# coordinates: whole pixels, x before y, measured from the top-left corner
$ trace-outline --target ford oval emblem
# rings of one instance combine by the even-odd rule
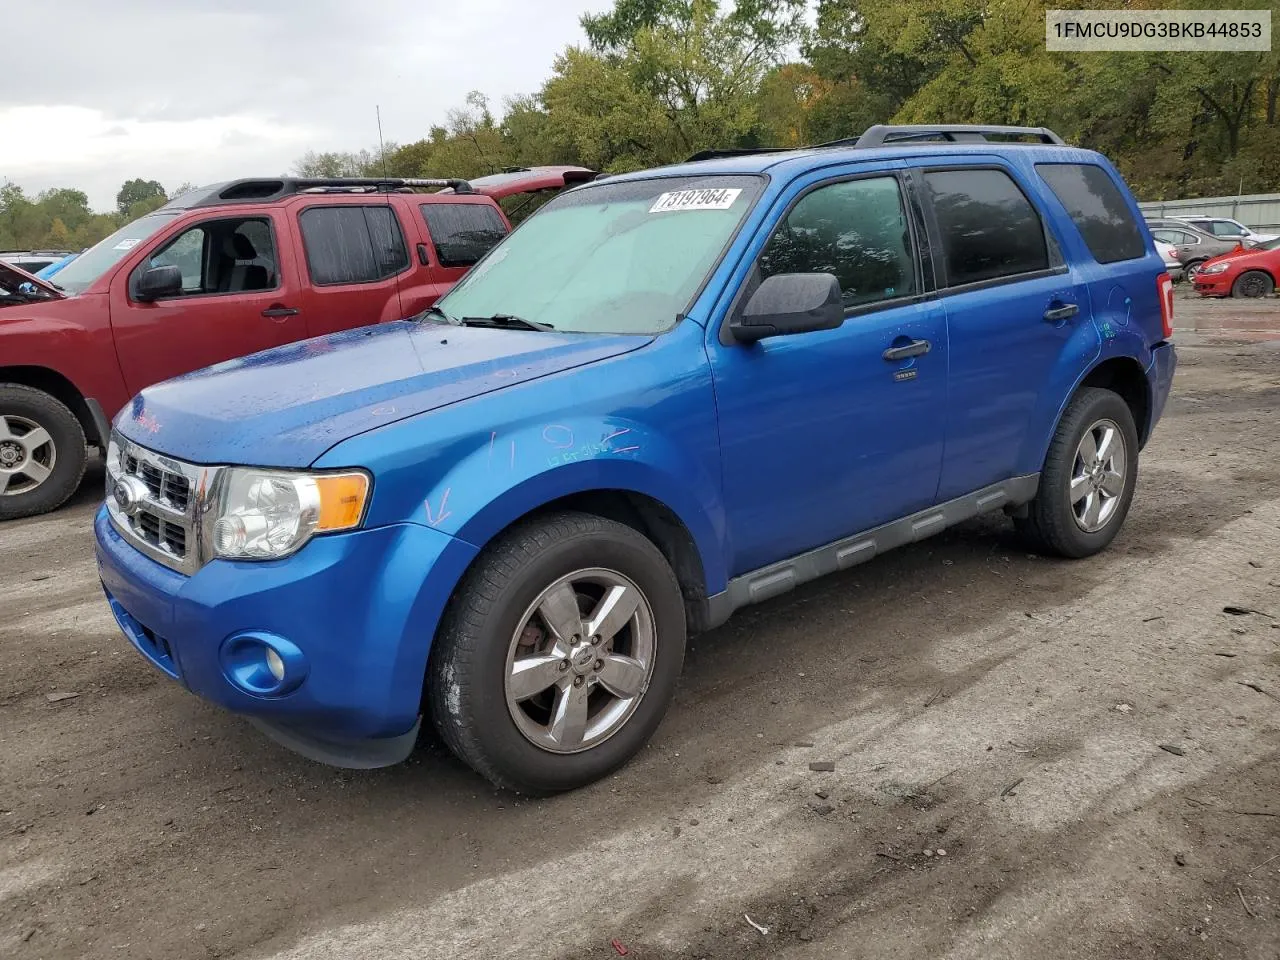
[[[136,514],[139,508],[149,494],[148,487],[136,477],[124,476],[116,479],[112,489],[112,495],[120,511],[125,515],[131,517]]]

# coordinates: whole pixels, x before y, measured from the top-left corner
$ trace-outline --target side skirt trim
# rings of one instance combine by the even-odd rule
[[[711,629],[725,622],[736,609],[776,597],[814,579],[864,563],[894,548],[924,539],[959,523],[1001,508],[1015,508],[1031,501],[1037,493],[1040,477],[1038,473],[1009,479],[883,525],[733,578],[722,592],[707,599],[705,629]]]

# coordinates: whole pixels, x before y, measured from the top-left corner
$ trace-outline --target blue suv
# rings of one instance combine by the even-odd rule
[[[108,602],[126,637],[156,667],[197,694],[246,717],[279,742],[325,763],[366,768],[402,761],[428,717],[457,756],[498,786],[535,794],[575,788],[617,769],[650,739],[673,698],[688,634],[718,626],[735,611],[985,512],[1003,510],[1040,551],[1085,558],[1110,544],[1130,510],[1141,451],[1161,414],[1173,379],[1172,286],[1131,194],[1103,156],[1067,145],[1043,128],[875,127],[855,140],[795,151],[709,153],[679,166],[600,179],[562,194],[525,222],[423,316],[289,345],[149,387],[116,417],[107,461],[107,501],[95,519],[98,562]]]

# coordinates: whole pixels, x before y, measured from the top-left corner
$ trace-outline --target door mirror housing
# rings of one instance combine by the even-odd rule
[[[148,268],[136,277],[133,294],[135,300],[149,302],[162,298],[180,295],[182,291],[183,281],[181,269],[178,265],[165,265]]]
[[[844,323],[845,313],[841,289],[837,278],[829,273],[807,273],[803,274],[779,274],[769,277],[758,287],[741,312],[730,322],[730,333],[739,343],[752,343],[765,338],[838,328]]]

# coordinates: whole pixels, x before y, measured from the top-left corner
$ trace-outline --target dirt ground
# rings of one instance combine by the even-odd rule
[[[397,769],[337,772],[287,754],[239,720],[201,703],[138,658],[115,629],[95,580],[90,524],[102,483],[99,469],[69,509],[0,527],[0,957],[11,958],[591,958],[726,958],[973,960],[1084,958],[1276,958],[1280,951],[1280,341],[1212,322],[1232,306],[1180,302],[1181,361],[1174,397],[1142,461],[1139,491],[1124,533],[1105,555],[1075,563],[1038,559],[1021,548],[1002,517],[978,521],[751,610],[694,643],[677,701],[651,747],[615,777],[574,794],[535,803],[497,794],[430,744]]]

